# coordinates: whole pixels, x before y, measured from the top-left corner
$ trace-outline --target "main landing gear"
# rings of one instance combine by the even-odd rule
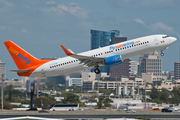
[[[97,75],[98,73],[99,75],[100,71],[98,67],[97,65],[96,68],[94,71]]]

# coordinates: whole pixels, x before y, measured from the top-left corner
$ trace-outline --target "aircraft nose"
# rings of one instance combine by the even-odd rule
[[[173,44],[176,40],[177,41],[178,40],[174,37],[171,37],[170,40]]]
[[[177,38],[173,37],[172,38],[172,39],[173,44],[176,40],[177,42]]]

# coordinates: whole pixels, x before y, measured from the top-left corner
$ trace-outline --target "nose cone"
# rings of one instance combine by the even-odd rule
[[[172,43],[176,42],[178,40],[174,37],[172,37],[170,38]]]

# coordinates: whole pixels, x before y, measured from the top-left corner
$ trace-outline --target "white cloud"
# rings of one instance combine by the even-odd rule
[[[171,8],[175,9],[179,9],[179,5],[180,1],[178,0],[113,0],[109,1],[109,2],[111,6],[120,7],[133,9],[136,8],[145,9],[143,8],[150,9],[169,9],[169,8],[173,9]]]
[[[46,12],[55,12],[59,14],[62,14],[64,10],[64,12],[67,12],[79,18],[84,19],[88,18],[89,16],[88,17],[88,12],[87,10],[82,8],[76,3],[70,3],[69,6],[65,6],[64,4],[58,4],[52,1],[45,3],[48,4],[52,4],[56,5],[55,7],[45,8],[41,9],[41,11]]]
[[[23,28],[21,28],[21,30],[23,33],[27,33],[27,30]]]
[[[140,19],[138,18],[135,19],[136,22],[141,24],[144,25],[146,24]]]
[[[57,3],[53,1],[50,1],[46,2],[46,4],[55,4]]]
[[[7,28],[4,26],[0,26],[0,30],[1,29],[3,30]]]
[[[156,23],[151,26],[153,29],[157,29],[162,30],[171,31],[172,33],[173,29],[173,28],[160,22],[158,22]]]
[[[10,6],[8,7],[13,6],[13,4],[9,2],[8,2],[5,0],[0,0],[0,3],[4,4],[6,6]]]

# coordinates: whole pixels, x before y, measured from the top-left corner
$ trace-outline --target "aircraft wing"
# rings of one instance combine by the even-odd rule
[[[97,57],[93,57],[80,55],[75,54],[71,51],[67,50],[62,44],[61,46],[62,48],[66,54],[67,55],[77,59],[82,62],[79,63],[84,63],[84,65],[86,65],[90,67],[91,66],[96,66],[104,63],[104,58]]]

